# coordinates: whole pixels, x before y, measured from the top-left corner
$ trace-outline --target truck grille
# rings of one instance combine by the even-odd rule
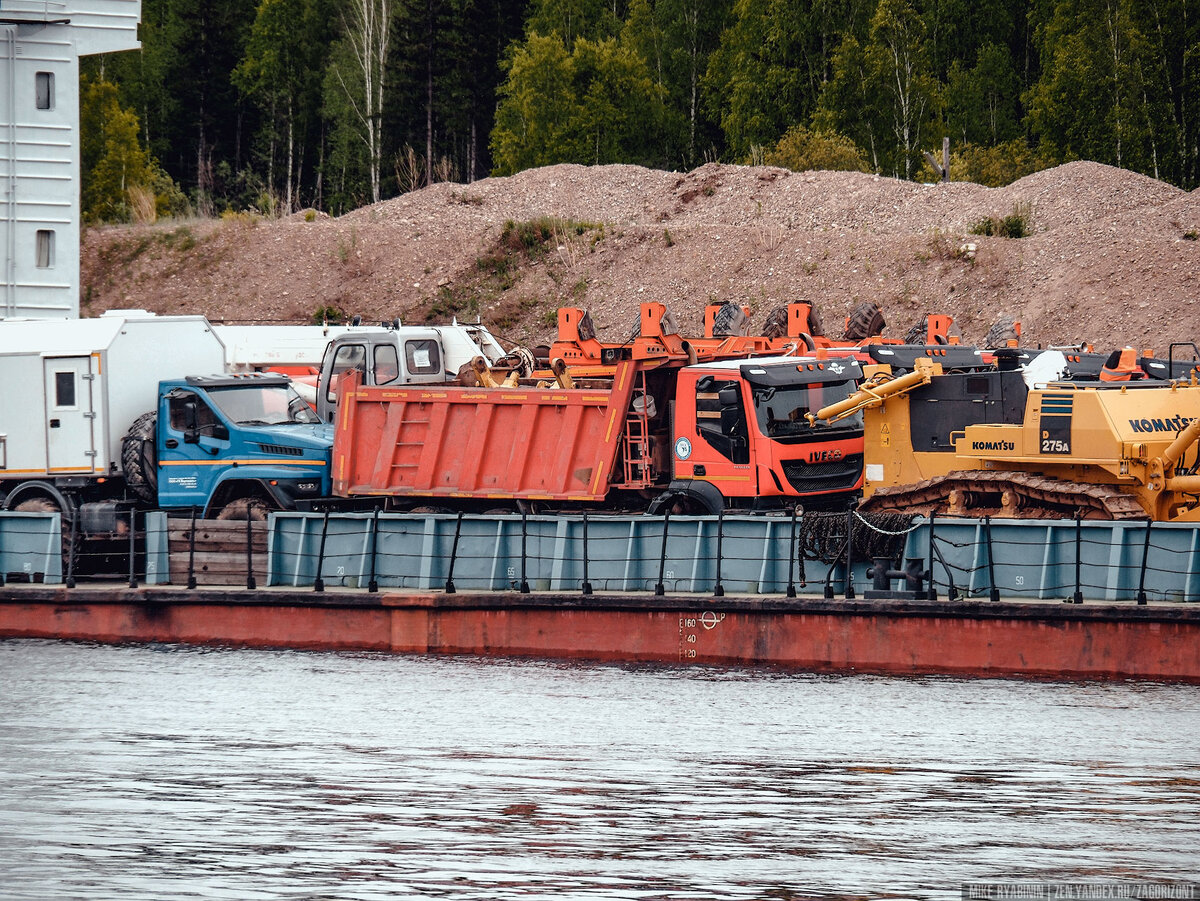
[[[801,461],[787,461],[783,463],[784,474],[793,488],[802,494],[826,491],[848,490],[854,487],[862,471],[863,458],[861,454],[851,454],[838,461],[809,464]]]
[[[272,444],[259,443],[258,446],[261,452],[281,456],[287,455],[294,456],[303,456],[303,449],[296,447]]]

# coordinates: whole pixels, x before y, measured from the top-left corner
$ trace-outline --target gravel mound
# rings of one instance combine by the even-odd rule
[[[998,190],[968,183],[925,185],[860,173],[816,172],[709,164],[684,174],[626,165],[598,166],[557,165],[465,185],[441,183],[334,218],[305,211],[275,221],[245,215],[222,220],[88,229],[83,240],[83,315],[118,307],[143,307],[165,313],[198,312],[225,321],[306,321],[320,309],[333,308],[374,321],[481,316],[511,341],[532,345],[553,340],[554,311],[560,304],[589,308],[602,338],[624,340],[643,301],[658,300],[670,306],[685,333],[701,331],[704,304],[731,300],[750,307],[755,326],[778,304],[799,300],[817,305],[831,334],[861,301],[879,302],[895,336],[930,312],[954,315],[967,341],[980,341],[994,320],[1007,313],[1020,320],[1028,343],[1156,346],[1200,338],[1200,190],[1189,193],[1144,176],[1086,161],[1042,171]],[[498,243],[507,222],[562,220],[550,239],[529,253],[504,249]],[[972,234],[979,221],[1015,213],[1025,216],[1032,235],[1018,240]]]

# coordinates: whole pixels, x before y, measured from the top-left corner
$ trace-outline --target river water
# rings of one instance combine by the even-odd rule
[[[735,668],[682,668],[309,652],[96,645],[0,640],[0,897],[7,899],[675,899],[958,898],[963,883],[982,881],[1194,881],[1200,871],[1200,687],[1137,683],[1080,683],[813,675]]]

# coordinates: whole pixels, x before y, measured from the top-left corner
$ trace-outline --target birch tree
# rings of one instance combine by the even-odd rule
[[[385,78],[394,0],[349,0],[342,17],[344,33],[341,43],[345,52],[336,55],[331,63],[331,78],[340,89],[353,129],[364,146],[372,203],[381,201],[382,137],[382,115],[385,92]]]

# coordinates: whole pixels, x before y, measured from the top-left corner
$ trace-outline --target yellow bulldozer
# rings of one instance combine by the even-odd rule
[[[943,372],[939,364],[923,360],[913,372],[893,378],[884,371],[866,379],[856,394],[815,414],[816,419],[833,420],[863,411],[865,478],[861,510],[953,515],[1049,518],[1080,515],[1084,519],[1148,519],[1171,522],[1200,522],[1200,389],[1194,369],[1189,378],[1172,381],[1026,383],[1025,374],[1015,368],[968,372]]]

